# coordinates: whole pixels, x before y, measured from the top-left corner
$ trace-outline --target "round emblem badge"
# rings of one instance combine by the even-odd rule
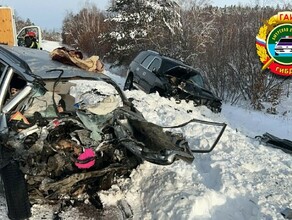
[[[268,69],[272,72],[279,75],[286,76],[292,76],[292,12],[280,12],[276,15],[272,16],[269,20],[266,21],[264,25],[260,27],[258,35],[256,37],[256,44],[257,52],[263,65],[262,70]]]

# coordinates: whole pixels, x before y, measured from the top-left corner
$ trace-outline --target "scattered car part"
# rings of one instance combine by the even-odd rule
[[[265,133],[261,136],[256,136],[255,138],[259,140],[265,144],[272,147],[280,149],[287,153],[292,153],[292,141],[286,139],[282,139],[273,135],[269,133]]]

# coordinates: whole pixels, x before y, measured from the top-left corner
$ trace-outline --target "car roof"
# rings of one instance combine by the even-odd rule
[[[173,58],[162,55],[162,58],[171,62],[178,64],[178,65],[187,67],[192,68],[192,67],[187,65],[181,61],[177,60]]]
[[[159,56],[164,60],[165,60],[178,64],[176,65],[184,66],[188,68],[194,69],[193,67],[186,64],[181,61],[170,57],[165,55],[163,55],[156,51],[150,50],[145,50],[147,51],[143,51],[140,53],[145,53],[145,57],[147,53],[147,57],[149,54]]]
[[[89,72],[85,70],[75,67],[68,65],[63,64],[57,61],[52,60],[50,56],[48,51],[34,49],[16,46],[12,46],[0,45],[0,58],[9,63],[13,62],[16,67],[20,72],[24,72],[31,76],[36,75],[44,79],[55,79],[59,77],[62,69],[63,73],[61,78],[70,78],[79,77],[86,78],[105,79],[110,78],[101,73],[97,73]],[[60,71],[54,71],[48,72],[47,71],[57,69]]]

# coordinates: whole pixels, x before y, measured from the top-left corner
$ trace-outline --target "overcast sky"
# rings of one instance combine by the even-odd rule
[[[15,11],[23,20],[29,18],[34,24],[39,26],[43,29],[51,30],[53,29],[61,31],[62,23],[64,18],[68,12],[72,12],[76,13],[85,6],[86,2],[93,3],[102,10],[104,10],[108,7],[109,0],[47,0],[26,0],[28,1],[20,0],[0,0],[0,5],[13,7]],[[251,2],[251,0],[212,0],[214,5],[220,6],[242,3],[247,4]]]

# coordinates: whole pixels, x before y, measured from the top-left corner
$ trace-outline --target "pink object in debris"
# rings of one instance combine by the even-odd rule
[[[79,162],[75,162],[75,165],[80,169],[87,169],[91,167],[95,164],[95,158],[94,160],[95,155],[94,151],[90,148],[86,148],[83,153],[80,154],[78,158],[77,158]]]

